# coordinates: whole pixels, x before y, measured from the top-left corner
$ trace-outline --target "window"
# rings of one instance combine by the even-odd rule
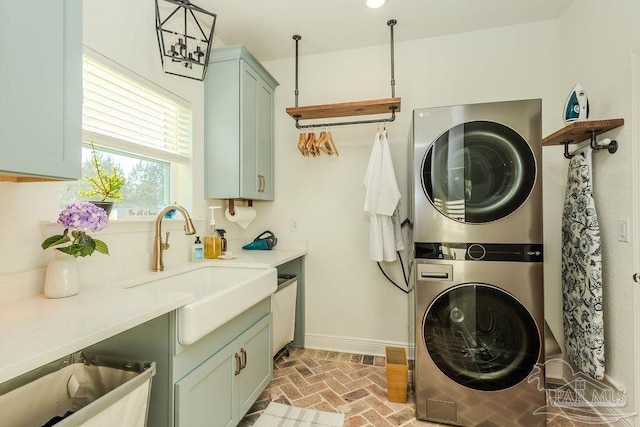
[[[93,52],[85,52],[83,59],[83,115],[82,119],[83,139],[83,177],[95,175],[91,163],[91,144],[95,147],[97,155],[104,169],[110,171],[112,167],[125,176],[127,182],[122,190],[123,199],[115,206],[118,218],[150,216],[177,197],[171,178],[183,173],[183,169],[188,168],[191,162],[192,118],[191,106],[188,102]],[[77,190],[88,187],[84,180],[63,184],[61,194],[61,204],[80,198]]]

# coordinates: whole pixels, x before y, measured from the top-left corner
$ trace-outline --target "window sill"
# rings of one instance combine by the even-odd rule
[[[110,219],[107,227],[96,234],[106,235],[115,234],[145,232],[154,233],[155,218],[148,218],[128,220],[122,219]],[[184,221],[182,217],[173,219],[163,219],[162,224],[163,231],[182,231],[184,228]],[[63,226],[54,221],[41,221],[40,225],[45,235],[51,235],[57,233],[62,232]],[[204,223],[204,219],[200,218],[191,218],[195,224]]]

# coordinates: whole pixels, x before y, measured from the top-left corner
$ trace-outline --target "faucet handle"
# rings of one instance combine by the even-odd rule
[[[169,249],[170,245],[169,244],[169,240],[170,232],[166,232],[165,234],[166,234],[165,242],[162,245],[163,250],[165,250]]]

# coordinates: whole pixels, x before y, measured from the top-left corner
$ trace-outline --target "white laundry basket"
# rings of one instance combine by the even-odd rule
[[[273,357],[294,340],[296,303],[297,291],[297,276],[293,275],[279,275],[278,280],[278,289],[271,297],[271,308],[273,323]]]
[[[152,376],[156,370],[154,362],[131,362],[116,358],[91,354],[84,352],[78,352],[8,382],[0,385],[0,403],[1,425],[5,427],[33,427],[54,425],[58,427],[80,426],[103,427],[144,427],[146,423]]]

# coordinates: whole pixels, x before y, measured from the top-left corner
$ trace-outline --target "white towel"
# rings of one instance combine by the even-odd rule
[[[401,197],[394,170],[386,132],[381,133],[377,132],[375,138],[364,180],[364,184],[366,189],[364,210],[370,217],[369,246],[369,255],[372,260],[392,262],[397,259],[396,251],[404,249],[397,210],[398,203]]]

